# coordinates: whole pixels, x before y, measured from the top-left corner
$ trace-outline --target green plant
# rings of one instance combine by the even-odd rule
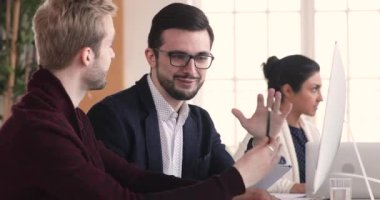
[[[36,57],[36,53],[34,43],[34,35],[32,29],[32,20],[35,12],[42,0],[0,0],[0,94],[3,98],[3,112],[4,118],[10,117],[10,108],[13,103],[19,97],[25,93],[25,87],[29,79],[31,73],[37,68]]]

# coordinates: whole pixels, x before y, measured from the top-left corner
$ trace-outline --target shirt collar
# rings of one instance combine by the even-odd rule
[[[154,84],[149,74],[147,78],[147,79],[148,83],[153,99],[158,115],[158,116],[161,120],[166,121],[172,118],[175,118],[179,120],[177,121],[183,124],[188,116],[189,112],[189,107],[187,103],[185,101],[179,110],[179,116],[178,114],[170,105],[164,98],[160,93]]]

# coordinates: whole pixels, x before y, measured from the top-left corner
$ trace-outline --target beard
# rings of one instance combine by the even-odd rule
[[[106,84],[106,75],[107,73],[99,66],[97,62],[94,62],[93,66],[88,70],[84,77],[84,82],[87,84],[88,90],[100,90],[105,88]]]
[[[187,74],[183,75],[174,75],[172,79],[167,78],[162,74],[160,72],[160,68],[157,63],[156,70],[157,68],[157,78],[160,84],[169,95],[173,98],[177,100],[189,100],[193,98],[198,92],[199,90],[202,86],[204,82],[199,77],[195,77]],[[176,78],[191,78],[196,80],[197,85],[195,89],[191,90],[183,90],[177,89],[174,82]]]

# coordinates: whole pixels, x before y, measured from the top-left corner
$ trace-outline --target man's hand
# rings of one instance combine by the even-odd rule
[[[235,116],[240,122],[243,128],[245,128],[255,139],[259,140],[266,137],[267,123],[268,119],[268,115],[270,112],[270,119],[271,123],[269,129],[270,131],[269,136],[272,138],[276,138],[281,128],[283,123],[286,119],[287,116],[291,110],[292,106],[291,104],[286,104],[282,109],[282,113],[280,109],[281,105],[281,92],[276,92],[272,88],[268,90],[267,106],[264,105],[264,98],[262,94],[259,94],[257,98],[257,105],[255,113],[250,118],[246,118],[242,112],[237,109],[233,109],[232,112]]]
[[[305,184],[303,183],[297,183],[293,185],[290,191],[290,193],[305,193],[306,191]]]
[[[234,167],[238,170],[242,177],[244,183],[247,188],[254,185],[270,172],[274,165],[278,163],[280,157],[279,155],[280,145],[277,139],[273,139],[269,140],[268,138],[263,138],[254,148],[246,152],[240,159],[236,161]]]
[[[237,196],[234,197],[233,200],[278,200],[277,198],[271,195],[265,190],[260,189],[256,188],[248,188],[244,194]]]

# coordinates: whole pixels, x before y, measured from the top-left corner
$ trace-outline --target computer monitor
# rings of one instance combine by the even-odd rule
[[[312,199],[327,199],[330,197],[329,184],[328,178],[344,177],[352,178],[351,195],[352,199],[371,199],[371,197],[365,182],[365,177],[362,171],[362,164],[365,168],[367,177],[375,199],[380,199],[380,162],[373,162],[378,159],[378,155],[373,152],[380,152],[380,142],[361,142],[354,144],[353,142],[341,142],[327,178],[315,194],[307,194]],[[316,162],[318,159],[319,143],[315,142],[309,142],[306,144],[307,154],[307,165],[316,166]],[[362,162],[360,162],[355,151],[355,145],[360,153]],[[313,176],[315,171],[309,171],[306,167],[306,174]]]
[[[321,137],[319,145],[319,150],[318,159],[315,168],[315,173],[313,173],[313,177],[310,177],[310,174],[306,174],[306,190],[307,194],[316,194],[319,189],[329,174],[329,172],[340,144],[344,120],[346,104],[346,79],[343,64],[337,43],[335,46],[331,71],[328,93],[325,99],[326,99],[325,115]],[[309,168],[310,170],[310,165],[305,167]]]

